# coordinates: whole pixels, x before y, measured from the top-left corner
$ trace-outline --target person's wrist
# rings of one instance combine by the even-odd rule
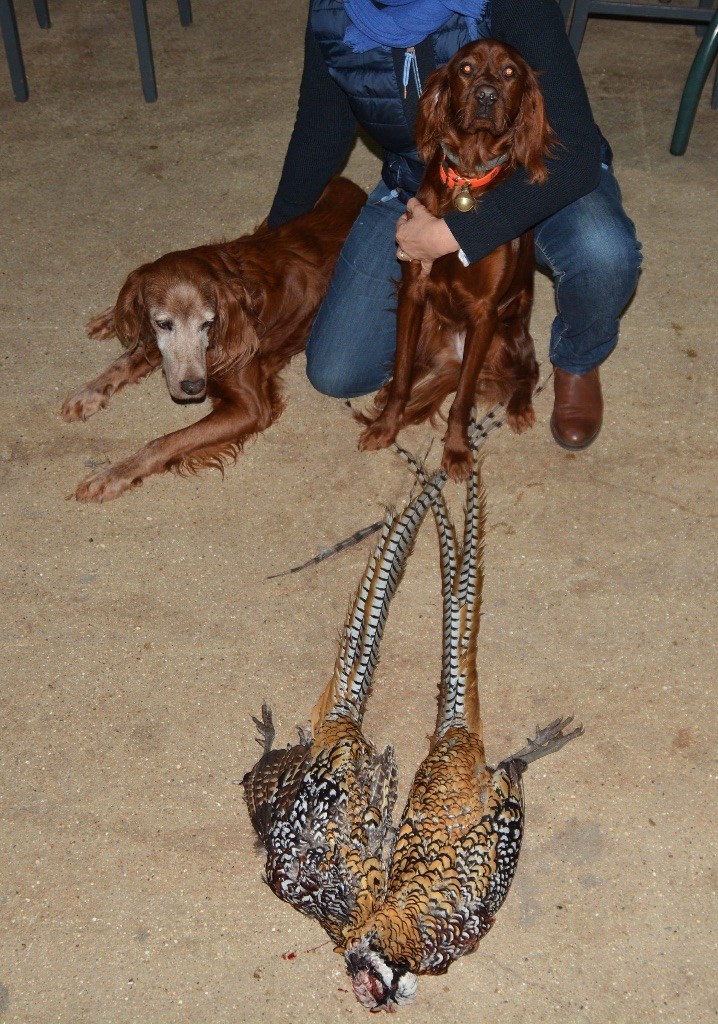
[[[458,252],[460,247],[458,242],[448,226],[445,220],[439,219],[437,222],[437,249],[440,250],[440,255],[445,255],[452,252]]]

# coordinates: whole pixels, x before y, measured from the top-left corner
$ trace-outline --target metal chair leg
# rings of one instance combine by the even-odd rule
[[[37,20],[40,27],[44,29],[49,29],[51,24],[47,0],[33,0]]]
[[[576,56],[579,54],[586,28],[589,14],[589,5],[588,0],[577,0],[574,5],[572,18],[568,34],[570,43]]]
[[[678,156],[685,154],[701,93],[713,62],[718,54],[718,12],[715,13],[709,25],[694,59],[684,87],[670,148],[671,154]]]
[[[709,10],[713,7],[714,0],[699,0],[699,6],[704,9]],[[696,35],[701,38],[702,38],[707,30],[707,25],[697,25],[695,31]]]
[[[131,10],[143,92],[146,103],[157,101],[157,90],[153,59],[146,8],[146,0],[130,0]]]
[[[29,93],[14,8],[13,0],[0,0],[0,27],[7,59],[14,96],[18,102],[28,101]],[[155,102],[158,96],[149,28],[146,7],[146,0],[129,0],[130,4],[143,93],[146,102]],[[50,28],[51,24],[47,0],[33,0],[37,21],[41,28]],[[177,0],[181,24],[186,27],[192,24],[191,0]]]
[[[2,34],[14,96],[18,102],[28,101],[29,93],[13,4],[12,0],[0,0],[0,30]]]
[[[192,24],[192,19],[191,0],[177,0],[181,25],[186,27]]]
[[[558,0],[562,16],[564,21],[564,25],[568,27],[571,10],[573,4],[573,0]]]

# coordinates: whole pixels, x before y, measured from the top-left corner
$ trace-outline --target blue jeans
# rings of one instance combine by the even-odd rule
[[[597,189],[540,223],[535,229],[536,262],[553,275],[558,314],[552,325],[549,353],[551,363],[571,373],[584,374],[605,360],[616,345],[620,316],[636,288],[641,256],[633,224],[623,210],[619,187],[610,168],[604,165]],[[395,227],[406,207],[381,182],[368,199],[344,244],[328,293],[318,313],[307,344],[307,374],[315,389],[335,397],[354,398],[376,390],[391,376],[396,337],[396,289],[402,273],[395,256]]]

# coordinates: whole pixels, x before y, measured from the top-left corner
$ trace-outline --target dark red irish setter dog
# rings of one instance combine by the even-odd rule
[[[171,398],[182,403],[212,400],[212,411],[198,422],[150,442],[133,456],[87,477],[75,490],[77,500],[100,502],[115,498],[150,475],[166,471],[193,472],[208,465],[221,468],[226,460],[236,458],[245,440],[270,426],[283,409],[278,373],[304,347],[311,323],[325,294],[342,244],[367,195],[349,180],[338,177],[331,182],[311,212],[272,230],[263,224],[252,234],[230,242],[170,253],[131,272],[120,292],[116,304],[88,322],[89,337],[103,339],[117,335],[127,351],[99,376],[68,397],[61,412],[66,421],[84,420],[106,406],[115,391],[148,375],[161,366]]]
[[[389,446],[403,426],[436,416],[446,396],[456,390],[456,397],[449,411],[442,466],[454,480],[468,479],[473,463],[466,431],[476,395],[493,402],[508,399],[507,419],[517,433],[534,424],[531,396],[539,374],[529,327],[534,269],[533,234],[529,231],[466,268],[454,252],[436,260],[427,276],[418,262],[403,263],[397,315],[397,345],[393,378],[376,396],[377,417],[363,419],[368,425],[359,443],[363,451]],[[482,195],[522,164],[532,182],[541,183],[548,176],[544,161],[553,140],[535,73],[513,48],[490,39],[463,46],[445,66],[432,74],[420,99],[416,142],[427,167],[417,198],[439,218],[455,207],[469,212]]]

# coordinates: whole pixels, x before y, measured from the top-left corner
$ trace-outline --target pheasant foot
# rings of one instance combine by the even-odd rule
[[[516,761],[521,761],[526,765],[535,760],[546,755],[557,751],[572,739],[582,735],[584,731],[583,726],[579,725],[569,733],[563,732],[573,721],[573,715],[565,718],[558,718],[542,729],[537,726],[535,738],[527,740],[527,745],[506,760],[501,764],[506,765]]]
[[[263,703],[261,713],[262,717],[260,721],[255,715],[251,717],[258,730],[260,735],[255,738],[256,742],[264,748],[265,753],[271,751],[275,736],[275,732],[271,710],[268,705]]]

